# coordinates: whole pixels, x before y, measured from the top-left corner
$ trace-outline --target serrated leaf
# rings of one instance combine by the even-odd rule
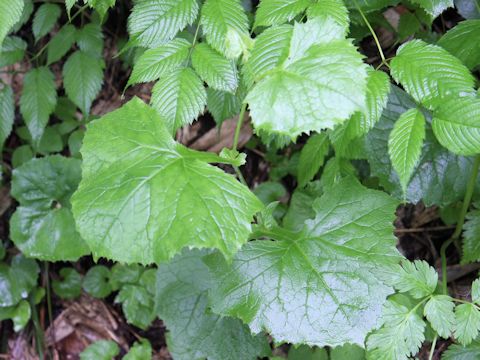
[[[86,292],[94,297],[99,298],[105,298],[112,292],[112,288],[109,282],[110,270],[106,267],[102,265],[97,265],[90,268],[86,274],[83,281],[83,288]]]
[[[11,65],[22,60],[24,56],[25,51],[27,47],[27,43],[19,37],[15,36],[6,37],[3,43],[0,47],[0,68],[6,66]]]
[[[152,358],[152,349],[151,345],[149,341],[143,338],[140,342],[136,342],[130,349],[128,353],[121,359],[123,360],[151,360]]]
[[[311,4],[311,0],[261,0],[256,12],[254,27],[277,25],[293,20],[296,16],[304,11]]]
[[[227,257],[231,257],[247,240],[253,215],[262,208],[261,203],[248,189],[233,178],[217,168],[210,166],[206,162],[225,162],[218,155],[195,152],[175,143],[157,112],[136,98],[121,108],[88,125],[82,149],[83,163],[83,179],[73,199],[73,208],[78,228],[96,256],[101,256],[128,263],[137,262],[144,264],[166,261],[185,247],[202,247],[217,248]],[[224,204],[229,204],[227,211]]]
[[[365,103],[366,79],[366,65],[362,62],[361,57],[349,40],[344,39],[344,30],[331,19],[315,18],[302,24],[296,23],[293,29],[288,55],[283,64],[264,76],[249,93],[245,101],[249,103],[253,124],[257,130],[269,133],[288,136],[293,140],[303,132],[318,131],[332,127],[346,120],[356,111],[363,110]]]
[[[304,227],[304,222],[308,219],[312,219],[316,216],[313,210],[313,202],[324,193],[319,181],[314,181],[309,183],[303,188],[297,187],[291,198],[288,210],[283,220],[283,226],[288,229],[296,231],[300,230]]]
[[[399,176],[401,185],[404,192],[406,191],[408,183],[419,160],[425,136],[425,118],[421,111],[417,109],[411,109],[401,115],[395,124],[391,133],[390,133],[388,146],[390,158],[392,162],[393,167]]]
[[[77,1],[78,0],[65,0],[65,6],[68,14],[70,17],[70,14],[71,10]]]
[[[472,302],[479,304],[480,302],[480,279],[476,279],[476,280],[472,282],[472,288],[471,292]]]
[[[236,255],[231,266],[218,256],[208,257],[207,262],[213,274],[215,286],[209,292],[214,313],[237,317],[248,323],[254,334],[266,329],[276,341],[322,346],[337,346],[347,342],[362,345],[367,333],[375,327],[386,297],[393,291],[375,276],[382,270],[389,267],[398,260],[391,224],[397,203],[382,192],[366,189],[353,179],[349,178],[340,181],[314,203],[314,219],[306,221],[302,232],[293,232],[279,227],[265,232],[259,231],[259,236],[266,236],[276,241],[255,240],[247,243]],[[333,323],[336,331],[330,332]]]
[[[480,210],[475,209],[466,214],[466,221],[463,226],[462,261],[463,264],[472,262],[480,260],[480,236],[479,238],[480,230]]]
[[[459,304],[455,309],[455,313],[456,323],[454,331],[454,335],[457,340],[464,346],[469,344],[477,337],[480,330],[480,313],[475,304]]]
[[[79,48],[85,53],[98,58],[102,58],[104,41],[103,40],[103,34],[100,25],[94,23],[90,23],[77,30],[76,37],[76,41]]]
[[[454,5],[453,0],[412,0],[412,2],[417,4],[421,6],[426,12],[434,18],[438,16],[448,8],[453,7]]]
[[[185,360],[208,359],[217,360],[230,359],[234,360],[238,359],[253,360],[269,354],[268,343],[264,335],[253,336],[245,325],[240,320],[227,317],[220,316],[211,312],[208,307],[207,291],[213,286],[207,266],[202,261],[202,252],[195,250],[186,252],[173,259],[170,263],[160,265],[157,272],[156,295],[156,311],[158,315],[166,324],[168,330],[167,341],[169,350],[175,359]]]
[[[189,41],[181,38],[177,38],[169,42],[156,48],[146,50],[138,59],[135,64],[128,82],[127,86],[130,85],[142,82],[147,82],[156,80],[174,70],[181,67],[188,58],[191,45]]]
[[[322,0],[312,4],[307,8],[307,12],[308,18],[317,17],[332,17],[338,24],[346,29],[348,29],[350,21],[349,20],[349,16],[347,8],[342,0]]]
[[[348,344],[342,345],[344,346],[334,348],[330,350],[330,360],[344,360],[346,359],[351,360],[365,360],[365,351],[363,348],[356,345]]]
[[[300,156],[297,173],[298,181],[298,185],[302,187],[306,185],[309,181],[313,179],[324,163],[326,155],[328,155],[330,144],[327,133],[318,133],[320,134],[315,134],[310,137],[301,151]]]
[[[402,262],[402,266],[398,266],[398,270],[393,273],[392,285],[400,292],[408,292],[413,298],[418,299],[431,295],[436,289],[438,282],[438,275],[434,268],[432,268],[426,261],[415,260],[414,262],[406,261]]]
[[[131,37],[137,44],[150,48],[159,46],[174,38],[178,32],[194,22],[197,17],[199,10],[199,5],[198,0],[140,0],[135,2],[132,12],[128,20],[128,30]]]
[[[11,87],[7,85],[3,85],[3,88],[0,88],[0,152],[3,147],[5,141],[11,133],[13,125],[15,113],[15,105],[13,91]]]
[[[10,266],[0,261],[0,307],[11,306],[15,305],[21,300],[27,298],[30,291],[36,286],[39,272],[39,268],[35,260],[26,258],[22,255],[16,255],[12,260]]]
[[[76,32],[76,28],[71,24],[67,24],[62,27],[58,33],[52,38],[48,44],[47,49],[47,66],[59,60],[68,52],[75,41]]]
[[[248,48],[251,41],[249,33],[249,24],[247,16],[243,7],[239,0],[206,0],[202,8],[200,22],[207,41],[211,47],[230,59],[238,58]]]
[[[357,6],[359,6],[363,12],[374,12],[390,6],[398,4],[401,1],[397,0],[345,0],[347,7],[352,10],[357,10]]]
[[[431,297],[425,305],[424,310],[424,314],[427,319],[430,323],[432,327],[441,337],[445,338],[449,338],[453,329],[455,325],[455,315],[453,311],[455,306],[453,302],[451,297],[446,295],[436,295]]]
[[[53,280],[52,287],[56,295],[63,299],[73,299],[78,297],[81,295],[82,287],[82,277],[75,269],[71,268],[62,268],[59,273],[63,280]]]
[[[467,346],[463,346],[458,344],[451,344],[448,348],[442,355],[442,360],[476,360],[480,358],[480,340],[476,340]]]
[[[53,112],[56,106],[57,96],[53,73],[46,67],[39,67],[31,70],[24,76],[23,88],[20,100],[20,110],[34,143],[38,146],[50,116]]]
[[[288,360],[329,360],[329,355],[326,349],[324,348],[311,347],[306,345],[301,345],[297,347],[294,346],[290,347],[288,354]],[[279,360],[284,358],[279,358],[273,360]]]
[[[88,247],[75,229],[75,223],[70,208],[70,196],[77,187],[81,175],[80,170],[80,161],[59,156],[51,156],[32,160],[13,171],[12,186],[12,194],[20,204],[10,221],[11,238],[19,249],[28,256],[51,261],[66,260],[74,260],[89,253]],[[38,178],[43,179],[39,183]]]
[[[453,98],[445,99],[435,110],[433,114],[432,127],[434,134],[440,143],[449,150],[456,154],[469,156],[480,153],[480,99],[471,97],[465,97],[461,98]]]
[[[24,6],[24,2],[16,0],[3,0],[0,4],[0,46],[2,45],[4,40],[6,36],[15,24],[20,20]]]
[[[201,43],[196,45],[192,53],[191,59],[193,67],[200,77],[206,82],[208,86],[214,89],[227,92],[234,93],[238,86],[239,79],[238,78],[235,62],[227,59],[210,47],[209,45]]]
[[[93,8],[99,13],[101,18],[103,19],[108,11],[111,7],[115,6],[115,4],[116,0],[86,0],[86,2],[89,6]]]
[[[207,106],[208,110],[212,115],[218,126],[225,120],[232,118],[240,112],[244,95],[243,89],[238,89],[236,94],[234,94],[209,88],[207,88]]]
[[[480,36],[480,19],[468,20],[460,22],[441,37],[437,44],[447,50],[458,58],[471,70],[480,65],[480,46],[477,40]]]
[[[68,98],[74,102],[82,111],[85,117],[90,113],[92,103],[100,91],[103,83],[103,62],[80,50],[72,54],[65,63],[63,69],[64,85]]]
[[[132,285],[124,285],[120,290],[115,300],[116,303],[121,303],[123,311],[128,322],[142,329],[146,329],[155,318],[153,311],[153,306],[154,302],[153,298],[146,289],[140,286]]]
[[[206,91],[201,80],[191,68],[184,68],[175,70],[157,82],[152,91],[151,105],[157,110],[166,123],[169,130],[173,133],[182,126],[190,123],[197,118],[200,113],[204,111],[207,99]]]
[[[111,272],[109,277],[109,281],[114,291],[120,289],[123,285],[128,284],[138,284],[141,276],[145,269],[141,266],[137,264],[128,265],[120,263],[116,263],[111,269]]]
[[[32,31],[34,35],[36,42],[41,38],[51,31],[61,14],[61,9],[59,5],[51,3],[44,3],[39,7],[34,16],[32,26]]]
[[[400,47],[397,51],[397,55],[391,60],[391,74],[396,81],[402,84],[405,89],[416,101],[421,103],[430,108],[434,106],[442,103],[444,97],[460,97],[469,95],[474,96],[475,93],[473,89],[474,79],[469,70],[455,57],[442,48],[438,46],[428,44],[420,40],[413,40]]]
[[[80,353],[80,360],[112,360],[120,353],[120,349],[116,343],[110,340],[98,340],[93,343]]]

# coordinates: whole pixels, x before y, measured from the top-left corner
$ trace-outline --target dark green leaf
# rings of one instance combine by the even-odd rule
[[[52,287],[56,295],[64,299],[73,299],[78,297],[81,295],[82,285],[82,277],[75,269],[71,268],[62,268],[59,273],[62,279],[63,280],[54,280],[52,283]]]
[[[105,298],[113,291],[109,282],[110,270],[106,267],[101,265],[97,265],[89,269],[84,278],[83,283],[83,289],[88,293],[93,296],[97,298]]]

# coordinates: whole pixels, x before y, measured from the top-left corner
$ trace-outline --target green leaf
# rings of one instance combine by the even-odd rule
[[[101,89],[103,81],[103,62],[82,51],[77,51],[71,55],[65,63],[63,69],[64,84],[65,90],[68,96],[82,111],[85,117],[90,113],[91,104]]]
[[[475,304],[459,304],[455,309],[455,313],[456,323],[454,331],[454,335],[457,340],[464,346],[469,344],[477,337],[480,330],[480,313]]]
[[[436,289],[438,282],[438,275],[435,269],[433,268],[425,261],[415,260],[414,262],[406,261],[402,262],[402,266],[398,266],[398,268],[392,275],[393,277],[391,281],[396,289],[401,292],[408,292],[413,298],[418,299],[431,295]]]
[[[127,86],[138,83],[145,82],[154,81],[176,69],[181,68],[188,58],[191,45],[189,41],[181,38],[177,38],[169,42],[156,48],[147,50],[139,57],[134,66],[130,77]]]
[[[451,297],[446,295],[436,295],[431,297],[424,307],[424,314],[427,319],[430,323],[433,329],[442,337],[446,339],[450,337],[451,333],[454,328],[455,324],[455,315],[453,311],[455,306],[453,302]]]
[[[349,17],[347,8],[342,0],[323,0],[321,1],[315,2],[307,8],[307,12],[308,18],[317,17],[331,17],[341,26],[347,30],[349,26]]]
[[[472,302],[479,304],[480,302],[480,279],[476,279],[476,280],[472,282],[472,288],[471,292]]]
[[[475,93],[473,89],[474,79],[469,70],[455,57],[442,48],[438,46],[428,44],[420,40],[413,40],[400,47],[397,51],[397,55],[391,60],[391,74],[396,81],[402,84],[405,89],[416,101],[421,103],[430,108],[443,102],[444,97],[455,98],[470,95],[474,96]]]
[[[11,160],[13,167],[16,168],[20,166],[34,157],[33,151],[29,145],[23,145],[16,148],[15,149],[12,155],[12,159]]]
[[[476,209],[467,213],[466,217],[466,221],[463,226],[463,240],[462,263],[464,264],[474,262],[480,260],[480,210]]]
[[[0,321],[8,319],[12,319],[14,326],[14,331],[17,332],[23,329],[27,324],[30,319],[31,314],[31,310],[30,305],[28,301],[22,300],[15,306],[4,307],[0,307]]]
[[[81,295],[82,285],[82,277],[75,269],[71,268],[62,268],[59,273],[63,280],[54,280],[52,283],[52,287],[56,295],[64,299],[73,299],[78,297]]]
[[[77,44],[81,51],[90,55],[98,58],[102,58],[103,54],[103,45],[104,45],[102,29],[99,24],[90,23],[81,28],[77,30],[76,35],[76,40]]]
[[[6,66],[11,65],[22,60],[24,56],[27,47],[27,43],[22,39],[18,37],[14,36],[6,37],[3,43],[0,47],[0,68]]]
[[[101,19],[103,19],[108,11],[111,7],[115,6],[115,4],[116,0],[86,0],[86,3],[91,7],[95,9],[100,15]]]
[[[440,143],[449,150],[456,154],[469,156],[480,153],[480,99],[471,97],[465,97],[461,98],[452,98],[444,100],[435,110],[433,114],[432,127],[434,134]]]
[[[35,260],[26,258],[22,255],[17,255],[12,260],[10,266],[0,261],[0,307],[11,306],[15,305],[23,299],[27,298],[30,291],[36,286],[39,270],[39,268]]]
[[[466,19],[479,19],[480,17],[480,10],[478,7],[478,3],[470,0],[454,0],[455,5],[456,9],[460,15]]]
[[[12,194],[20,204],[10,221],[11,238],[19,249],[28,256],[50,261],[65,260],[74,260],[89,253],[88,247],[75,229],[75,223],[70,208],[70,196],[78,185],[81,175],[80,167],[81,161],[56,155],[32,160],[13,171],[12,186]]]
[[[480,340],[476,340],[467,346],[463,346],[458,344],[451,344],[448,348],[442,355],[442,360],[476,360],[480,358]]]
[[[38,145],[42,136],[49,119],[55,108],[57,100],[57,96],[53,73],[46,67],[39,67],[31,70],[24,76],[23,88],[20,100],[20,110],[26,124],[33,140],[35,145]]]
[[[32,25],[32,29],[36,42],[41,38],[51,31],[61,14],[61,9],[59,5],[51,3],[44,3],[39,7],[34,16]]]
[[[412,2],[417,4],[421,6],[426,12],[434,18],[438,16],[448,8],[453,7],[454,5],[453,0],[412,0]]]
[[[126,284],[138,284],[141,276],[144,270],[144,268],[137,264],[125,265],[127,264],[116,263],[111,269],[111,273],[109,279],[109,281],[113,289],[113,290],[117,290]]]
[[[52,38],[48,44],[47,49],[47,66],[59,60],[68,52],[75,41],[76,32],[76,28],[71,24],[67,24],[62,27],[58,33]]]
[[[134,42],[142,46],[151,48],[159,46],[174,38],[178,32],[194,22],[197,17],[199,10],[199,4],[197,0],[160,0],[156,1],[146,0],[140,0],[135,2],[132,12],[128,20],[128,30],[130,35]]]
[[[301,345],[298,347],[293,347],[295,346],[290,347],[288,354],[288,360],[329,360],[329,356],[325,348],[313,348],[305,345]]]
[[[172,257],[184,247],[217,248],[227,257],[231,257],[248,238],[251,228],[250,223],[254,214],[262,208],[260,201],[244,186],[218,168],[210,166],[206,162],[226,162],[215,154],[196,152],[174,142],[157,112],[136,98],[121,108],[88,125],[82,149],[83,163],[83,179],[73,199],[73,208],[78,228],[96,256],[102,256],[128,263],[136,262],[146,264],[165,261]]]
[[[316,18],[303,24],[297,23],[293,27],[288,55],[281,65],[266,73],[248,94],[246,100],[249,104],[253,123],[256,129],[268,133],[288,136],[293,140],[302,133],[330,128],[345,121],[356,111],[364,109],[366,88],[367,68],[356,49],[349,40],[344,39],[344,30],[331,19]],[[276,62],[280,64],[280,54],[276,51]]]
[[[315,218],[306,221],[302,231],[294,232],[280,228],[254,233],[258,236],[271,238],[276,241],[255,240],[247,243],[236,255],[231,266],[219,256],[212,256],[207,262],[213,274],[215,286],[209,290],[213,311],[220,314],[237,317],[249,325],[254,334],[264,330],[271,334],[276,342],[302,343],[320,346],[335,346],[347,343],[363,344],[366,334],[375,327],[386,298],[393,291],[376,276],[399,260],[392,234],[392,223],[397,202],[382,192],[366,189],[353,179],[349,178],[340,181],[314,203]],[[335,323],[335,332],[330,330]]]
[[[333,360],[365,360],[365,350],[359,346],[350,344],[346,344],[342,346],[334,348],[330,350],[330,359]]]
[[[315,218],[315,213],[313,209],[313,202],[323,194],[322,187],[319,181],[314,181],[307,184],[304,188],[298,187],[294,192],[291,198],[288,210],[283,220],[283,226],[288,229],[296,231],[302,229],[306,220]]]
[[[421,31],[421,27],[422,25],[420,21],[415,13],[406,12],[401,15],[398,25],[398,36],[399,40],[404,40],[411,36],[415,35],[416,33]]]
[[[390,359],[403,360],[407,360],[410,355],[414,356],[420,348],[425,338],[424,334],[426,325],[422,319],[417,313],[398,303],[392,300],[388,300],[385,306],[382,318],[383,327],[377,330],[370,335],[367,340],[368,359],[378,359],[385,360]]]
[[[251,42],[249,31],[249,23],[243,7],[239,0],[206,0],[202,8],[200,22],[207,41],[211,47],[230,59],[234,59],[238,57],[247,50]]]
[[[425,118],[421,111],[417,109],[410,109],[401,115],[395,124],[391,133],[390,133],[388,146],[390,158],[392,162],[393,167],[399,175],[401,185],[404,192],[406,191],[408,183],[417,164],[421,155],[422,148],[425,137]]]
[[[86,274],[83,281],[83,289],[88,293],[94,297],[99,298],[104,298],[108,296],[112,291],[111,285],[108,280],[110,275],[110,270],[106,267],[102,265],[97,265],[90,268]]]
[[[480,47],[476,39],[480,38],[480,19],[475,20],[468,20],[460,22],[441,37],[437,44],[447,50],[458,58],[471,70],[480,65]]]
[[[16,0],[3,0],[0,4],[0,46],[2,45],[5,38],[12,28],[20,19],[22,15],[22,11],[24,7],[24,2]]]
[[[207,266],[202,261],[202,252],[195,250],[186,252],[176,257],[169,264],[163,264],[158,267],[156,287],[156,311],[158,315],[165,323],[168,329],[167,338],[168,348],[174,358],[181,360],[192,360],[208,358],[212,360],[235,359],[253,360],[268,354],[269,348],[267,340],[264,335],[253,336],[246,325],[239,320],[214,314],[208,308],[207,292],[213,286]]]
[[[3,147],[5,141],[11,133],[13,125],[15,112],[15,107],[13,91],[11,87],[7,85],[3,85],[3,88],[0,88],[0,152]]]
[[[284,23],[292,20],[301,13],[311,4],[311,0],[261,0],[256,13],[254,27],[276,25]]]
[[[67,12],[70,18],[70,14],[71,10],[77,1],[78,0],[65,0],[65,5]]]
[[[146,329],[155,318],[155,315],[153,311],[154,300],[152,295],[144,287],[135,285],[123,285],[115,299],[115,303],[121,303],[123,311],[128,322],[142,329]]]
[[[80,360],[111,360],[115,358],[120,352],[118,345],[114,342],[109,340],[98,340],[90,345],[83,351],[80,354]]]
[[[143,339],[139,342],[135,342],[133,346],[131,347],[129,351],[122,359],[123,360],[151,360],[152,358],[152,349],[151,345],[149,341],[145,339]]]
[[[197,118],[200,113],[204,111],[207,98],[206,91],[201,80],[191,68],[184,68],[171,71],[169,75],[164,77],[156,83],[152,91],[151,105],[157,110],[166,123],[170,132],[173,133],[182,126],[190,123]]]
[[[323,165],[325,160],[326,155],[328,155],[330,144],[327,133],[323,132],[324,133],[315,134],[310,137],[301,151],[300,156],[297,173],[298,179],[298,185],[302,187],[306,185],[309,181],[313,179]]]
[[[192,53],[191,61],[193,67],[200,77],[206,82],[208,86],[214,89],[227,92],[234,93],[238,86],[239,79],[238,78],[236,66],[234,61],[226,59],[207,44],[202,43],[196,45]]]
[[[380,10],[389,6],[395,5],[399,3],[399,0],[345,0],[347,7],[352,10],[357,10],[357,5],[361,8],[363,12],[375,12],[376,10]]]
[[[207,106],[208,110],[212,115],[218,126],[224,121],[228,119],[232,118],[240,112],[244,95],[244,94],[241,88],[237,89],[237,93],[233,94],[223,91],[216,90],[211,88],[207,88]]]

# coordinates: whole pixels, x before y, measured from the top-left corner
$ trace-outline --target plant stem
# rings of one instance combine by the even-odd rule
[[[32,293],[29,298],[29,301],[32,313],[32,320],[34,325],[36,342],[37,351],[40,359],[44,359],[44,353],[43,349],[44,341],[44,335],[43,330],[41,327],[35,302],[34,296]]]
[[[438,334],[435,334],[431,347],[429,354],[428,360],[432,360],[433,358],[434,352],[436,345],[438,337]]]
[[[242,127],[247,105],[245,102],[242,106],[237,123],[234,135],[233,143],[232,148],[233,150],[237,150],[241,128]]]
[[[442,244],[440,251],[442,267],[442,286],[443,292],[446,296],[448,294],[447,281],[447,270],[446,251],[449,246],[460,237],[463,227],[465,219],[466,214],[469,208],[472,197],[475,187],[477,177],[480,166],[480,154],[475,157],[474,163],[470,177],[467,186],[466,191],[459,216],[458,221],[456,225],[455,231],[451,237],[451,238]]]

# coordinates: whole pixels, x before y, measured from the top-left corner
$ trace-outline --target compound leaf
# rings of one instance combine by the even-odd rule
[[[76,188],[81,177],[80,160],[55,155],[38,159],[33,159],[14,170],[12,181],[12,194],[20,204],[10,221],[11,238],[19,249],[28,256],[50,261],[65,260],[63,261],[74,260],[89,253],[88,247],[75,229],[75,223],[70,208],[70,196]]]
[[[85,117],[89,114],[92,103],[100,91],[103,81],[103,62],[80,50],[72,54],[65,63],[63,68],[64,84],[65,90],[70,100],[72,100],[82,111]]]
[[[11,65],[22,60],[24,56],[25,51],[27,47],[27,43],[22,39],[16,36],[10,36],[6,37],[2,45],[0,45],[0,68],[6,66]]]
[[[194,22],[197,17],[199,10],[199,0],[140,0],[135,2],[132,12],[128,20],[128,31],[134,42],[145,47],[157,47],[167,42],[175,37],[178,32]]]
[[[225,120],[233,117],[239,113],[241,109],[243,96],[241,96],[245,94],[238,89],[236,94],[232,94],[227,92],[207,88],[207,104],[208,110],[212,115],[217,125],[222,123]]]
[[[466,221],[463,226],[463,240],[462,263],[468,263],[480,260],[480,210],[476,209],[467,213],[466,217]]]
[[[22,16],[22,12],[24,8],[24,1],[12,0],[5,0],[0,3],[0,46],[2,45],[5,38],[15,24],[20,20]]]
[[[366,334],[375,327],[386,298],[393,291],[375,275],[398,261],[398,254],[394,245],[395,241],[392,235],[392,223],[397,202],[384,193],[364,188],[354,178],[346,178],[329,188],[325,194],[314,202],[314,219],[306,221],[303,230],[295,232],[280,228],[259,232],[259,236],[268,236],[276,241],[257,240],[249,242],[238,252],[230,266],[219,256],[214,255],[206,260],[213,274],[215,286],[210,290],[211,303],[215,313],[241,318],[256,333],[265,330],[271,334],[277,342],[287,342],[321,346],[335,346],[347,343],[363,344]],[[331,333],[332,325],[336,330]]]
[[[476,340],[467,346],[463,346],[458,344],[454,344],[450,345],[446,351],[442,355],[442,360],[476,360],[480,358],[480,340]]]
[[[78,46],[83,52],[95,57],[100,58],[102,57],[103,47],[103,35],[101,27],[97,24],[91,23],[77,30],[76,37],[76,41]]]
[[[50,3],[45,3],[39,7],[34,16],[32,26],[32,30],[36,41],[37,41],[51,31],[61,14],[61,9],[59,5]]]
[[[393,278],[391,281],[396,289],[401,292],[408,292],[413,298],[418,299],[431,295],[435,291],[438,281],[438,275],[434,268],[432,268],[426,261],[415,260],[414,262],[404,261],[401,266],[398,266],[398,270],[392,274]]]
[[[434,330],[443,338],[449,338],[453,329],[455,325],[455,315],[453,310],[455,306],[453,302],[451,297],[446,295],[436,295],[431,297],[425,305],[424,310],[424,314]]]
[[[463,346],[470,344],[472,340],[476,339],[480,330],[480,312],[477,308],[475,304],[467,303],[469,304],[462,304],[458,305],[455,309],[455,316],[456,322],[454,332],[455,337]]]
[[[306,9],[311,4],[311,0],[261,0],[256,13],[254,27],[263,26],[278,25],[291,20]]]
[[[326,16],[324,17],[330,16],[340,25],[345,28],[349,28],[349,17],[347,8],[342,0],[322,0],[312,4],[308,7],[307,12],[308,18]]]
[[[401,115],[395,124],[389,138],[388,148],[393,167],[399,175],[401,185],[404,192],[405,192],[409,181],[416,166],[419,160],[425,136],[425,118],[421,111],[417,109],[410,109]]]
[[[210,166],[207,162],[232,162],[213,154],[195,152],[184,147],[173,140],[158,112],[136,98],[121,108],[88,125],[82,148],[83,164],[83,178],[72,202],[78,229],[89,245],[95,256],[101,256],[128,263],[138,262],[145,264],[165,261],[172,257],[184,247],[217,248],[227,257],[232,257],[241,245],[247,241],[253,215],[263,207],[259,200],[243,185],[216,167]]]
[[[57,96],[53,73],[46,67],[40,67],[31,70],[24,76],[23,89],[20,100],[20,110],[34,143],[38,146],[50,116],[53,112],[55,108],[57,100]]]
[[[75,41],[76,32],[76,28],[71,24],[67,24],[61,28],[59,32],[52,38],[48,44],[47,49],[47,66],[59,60],[68,52]]]

